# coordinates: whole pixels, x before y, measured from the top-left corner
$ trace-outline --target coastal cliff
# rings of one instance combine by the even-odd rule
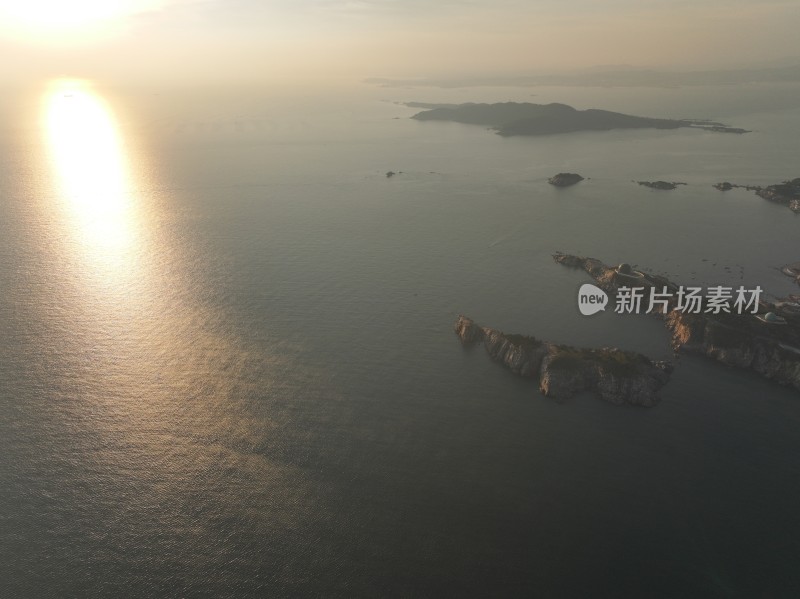
[[[733,367],[750,370],[768,379],[800,390],[800,349],[787,343],[790,339],[782,339],[783,335],[778,335],[769,330],[765,331],[754,330],[752,323],[739,322],[734,318],[732,322],[726,322],[703,315],[688,314],[673,310],[665,317],[665,323],[672,336],[673,347],[677,350],[704,355],[717,361]],[[761,327],[769,326],[762,323]]]
[[[672,368],[671,363],[651,360],[644,355],[615,348],[587,349],[545,342],[529,336],[507,334],[492,328],[480,326],[462,314],[455,323],[455,331],[464,345],[482,343],[491,359],[502,364],[514,373],[524,377],[538,379],[540,390],[545,396],[561,399],[566,399],[582,391],[592,391],[601,398],[615,404],[628,404],[650,407],[659,402],[658,391],[668,381]]]

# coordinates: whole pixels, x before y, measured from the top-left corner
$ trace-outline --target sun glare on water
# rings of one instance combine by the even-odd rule
[[[94,255],[121,266],[127,253],[133,249],[134,237],[135,208],[131,195],[131,182],[126,159],[114,116],[105,101],[82,81],[59,81],[53,83],[44,98],[43,123],[59,196],[72,223],[72,232],[84,247]]]

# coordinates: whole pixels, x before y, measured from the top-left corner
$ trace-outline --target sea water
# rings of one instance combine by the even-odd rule
[[[582,346],[614,345],[673,360],[664,326],[656,318],[606,312],[586,318],[577,311],[577,290],[589,277],[551,261],[555,250],[592,256],[611,264],[629,262],[687,285],[758,285],[775,297],[797,290],[777,267],[798,260],[798,216],[745,190],[716,191],[713,183],[770,184],[796,176],[800,99],[797,87],[643,88],[380,88],[357,84],[322,90],[270,87],[155,89],[57,81],[34,89],[5,91],[0,107],[0,591],[3,597],[478,596],[796,597],[799,588],[800,406],[796,392],[702,358],[683,355],[656,408],[617,407],[585,393],[563,403],[542,397],[536,385],[490,362],[481,348],[463,349],[451,329],[458,313],[501,330]],[[753,132],[738,136],[686,129],[595,132],[531,138],[502,138],[481,127],[413,120],[405,101],[506,101],[561,102],[656,117],[715,119]],[[561,170],[581,173],[586,181],[558,190],[545,181]],[[660,179],[688,183],[666,193],[639,186],[634,181]]]

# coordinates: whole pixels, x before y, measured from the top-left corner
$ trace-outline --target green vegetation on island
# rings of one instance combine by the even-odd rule
[[[465,103],[461,105],[409,103],[408,106],[423,106],[429,108],[410,117],[422,121],[447,121],[486,126],[495,130],[500,136],[529,135],[548,135],[582,131],[605,131],[619,129],[641,129],[645,128],[664,129],[691,128],[713,131],[745,133],[743,129],[732,129],[718,122],[689,120],[678,120],[635,116],[598,109],[579,110],[562,103],[540,104],[507,102],[491,104]]]

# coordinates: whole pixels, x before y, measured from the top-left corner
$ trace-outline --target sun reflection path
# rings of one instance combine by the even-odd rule
[[[66,216],[70,219],[75,241],[89,254],[94,265],[118,268],[129,267],[137,240],[138,217],[131,193],[131,179],[114,115],[104,100],[93,92],[88,84],[82,81],[60,80],[51,84],[45,95],[43,113],[46,136],[58,193]]]
[[[169,204],[160,207],[141,165],[150,164],[147,156],[129,148],[143,147],[122,137],[112,110],[87,82],[58,81],[49,88],[43,99],[42,120],[50,172],[36,204],[51,235],[43,249],[54,284],[47,284],[43,329],[53,336],[41,343],[55,354],[40,374],[47,399],[57,405],[58,431],[76,444],[74,488],[96,490],[99,501],[113,509],[91,511],[98,514],[93,530],[118,536],[141,530],[144,539],[157,538],[166,530],[206,530],[218,512],[197,516],[208,505],[225,505],[230,518],[264,534],[276,526],[290,531],[302,526],[313,514],[303,506],[312,505],[316,484],[303,467],[285,463],[283,448],[294,442],[295,416],[282,407],[289,398],[305,396],[305,389],[323,389],[330,396],[325,371],[310,372],[295,365],[295,351],[277,336],[267,344],[237,332],[246,323],[236,319],[235,310],[227,311],[228,297],[213,287],[216,276],[211,252],[194,252],[168,231],[155,231],[163,218],[171,218]],[[273,489],[279,489],[281,504],[275,509]],[[231,503],[230,494],[246,500]]]

